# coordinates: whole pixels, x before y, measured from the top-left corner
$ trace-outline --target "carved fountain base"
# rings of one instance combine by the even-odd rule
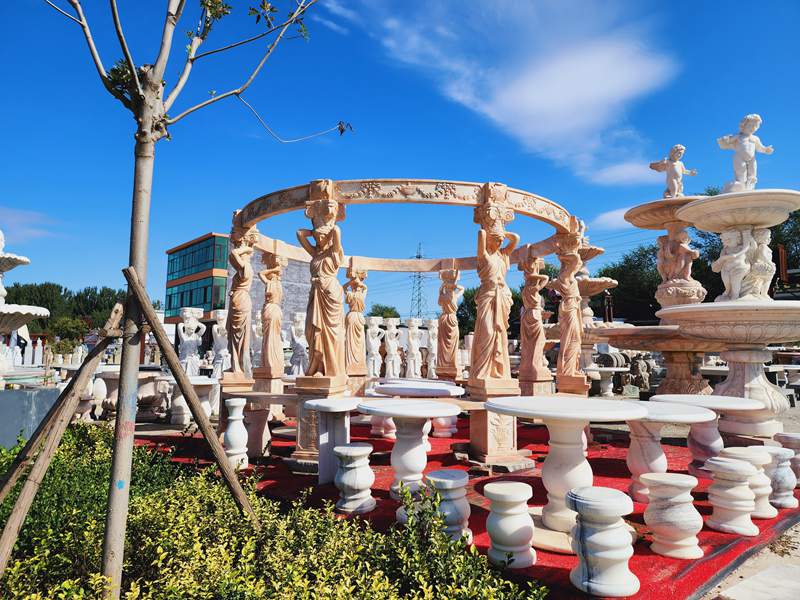
[[[714,391],[707,380],[700,373],[699,368],[704,353],[700,352],[680,351],[662,351],[662,355],[665,365],[666,375],[659,384],[656,394],[698,394],[709,395]]]

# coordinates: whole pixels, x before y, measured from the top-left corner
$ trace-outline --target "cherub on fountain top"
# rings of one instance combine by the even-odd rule
[[[670,149],[669,156],[658,161],[649,164],[650,169],[660,172],[666,172],[666,187],[663,194],[663,198],[672,198],[684,196],[683,189],[683,175],[693,176],[697,175],[697,169],[687,169],[681,159],[682,159],[685,153],[685,147],[680,144],[676,144]]]
[[[738,134],[727,135],[716,139],[720,149],[734,150],[733,162],[734,176],[733,180],[725,184],[722,193],[754,190],[757,180],[757,168],[756,153],[772,154],[774,150],[772,146],[764,146],[758,136],[754,135],[763,122],[759,114],[748,114],[740,122]]]

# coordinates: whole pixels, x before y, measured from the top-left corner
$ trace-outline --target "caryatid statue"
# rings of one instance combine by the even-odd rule
[[[230,243],[229,261],[234,270],[229,293],[229,301],[227,327],[232,372],[235,378],[249,378],[252,373],[250,357],[251,316],[252,306],[250,291],[254,275],[251,263],[251,258],[254,251],[254,245],[258,240],[258,230],[254,227],[245,227],[241,224],[240,211],[235,211]]]
[[[446,269],[439,272],[439,276],[442,282],[439,290],[438,303],[442,311],[438,319],[439,324],[436,363],[436,370],[438,378],[454,380],[460,375],[461,371],[458,363],[459,353],[459,333],[458,322],[456,314],[460,297],[464,294],[464,289],[458,282],[461,273],[455,269]]]
[[[367,271],[354,269],[352,265],[347,274],[348,280],[344,285],[345,299],[350,309],[345,320],[346,337],[345,342],[345,362],[347,375],[351,376],[362,377],[367,375],[365,339],[365,320],[364,313],[366,296],[368,288],[364,282],[367,276]]]
[[[426,325],[428,334],[427,349],[427,379],[437,379],[436,369],[437,365],[438,343],[438,337],[439,321],[436,319],[430,319],[426,321]]]
[[[774,150],[772,146],[764,146],[759,138],[755,133],[761,126],[762,120],[758,114],[748,114],[740,121],[738,134],[725,135],[717,139],[718,144],[721,149],[734,150],[733,163],[734,179],[726,184],[723,189],[723,193],[754,190],[757,182],[757,168],[756,153],[772,154]]]
[[[301,245],[310,255],[311,287],[307,310],[305,333],[309,349],[309,364],[306,376],[327,377],[332,387],[344,386],[346,382],[346,373],[344,343],[345,339],[343,321],[343,289],[337,278],[338,269],[344,264],[344,252],[341,241],[341,232],[336,222],[345,219],[344,205],[340,205],[333,197],[333,182],[329,180],[316,180],[309,185],[309,200],[306,204],[305,215],[311,219],[313,229],[298,229],[297,238]]]
[[[377,316],[368,316],[366,320],[367,329],[365,338],[366,352],[367,374],[369,378],[378,378],[380,377],[383,360],[380,353],[380,349],[385,333],[380,327],[383,322],[383,317]]]
[[[181,365],[187,375],[192,376],[199,375],[200,363],[200,356],[199,351],[202,344],[202,337],[205,333],[207,326],[199,321],[203,314],[202,308],[188,307],[180,309],[180,315],[183,321],[176,326],[179,342],[179,356]]]
[[[422,360],[421,347],[422,333],[420,329],[421,320],[417,318],[410,318],[406,320],[407,330],[406,365],[405,377],[408,378],[418,379],[422,377]]]
[[[402,360],[400,354],[400,340],[399,342],[400,333],[398,327],[400,320],[399,318],[385,318],[384,321],[386,328],[384,336],[385,354],[385,378],[399,378],[401,375]]]
[[[580,270],[582,263],[578,250],[580,248],[583,232],[577,220],[573,218],[572,224],[573,232],[557,234],[555,238],[556,252],[560,262],[560,268],[558,279],[550,285],[561,295],[558,316],[560,343],[557,366],[557,388],[559,392],[582,394],[587,393],[589,387],[580,366],[581,348],[583,324],[579,286],[575,274]]]
[[[521,390],[524,395],[534,395],[538,393],[549,393],[552,377],[544,357],[544,349],[546,338],[542,317],[542,297],[540,292],[549,281],[549,277],[539,272],[543,263],[540,258],[530,253],[528,246],[517,267],[524,273],[524,285],[521,292],[523,308],[520,324],[521,356],[519,370],[519,377]],[[545,383],[541,390],[536,388],[539,382]]]
[[[683,175],[693,176],[697,175],[696,169],[687,169],[681,159],[685,153],[685,147],[680,144],[676,144],[671,149],[668,157],[658,161],[650,163],[649,167],[653,170],[666,173],[666,186],[663,195],[664,198],[673,198],[684,196],[683,189]]]
[[[261,313],[262,330],[261,369],[265,378],[270,379],[280,379],[284,374],[284,356],[282,334],[282,314],[281,303],[283,298],[282,273],[288,262],[286,258],[270,252],[262,252],[262,258],[263,270],[259,271],[258,276],[264,285],[264,302]]]
[[[489,183],[484,185],[484,202],[475,208],[474,219],[481,227],[478,233],[477,254],[477,271],[480,283],[476,296],[476,315],[471,357],[469,384],[471,394],[477,397],[485,397],[487,393],[501,388],[512,394],[519,389],[516,380],[512,379],[509,359],[507,330],[511,308],[513,303],[512,294],[505,281],[506,274],[509,268],[511,255],[519,241],[519,235],[505,231],[505,225],[514,219],[514,211],[504,204],[508,187],[501,184]]]
[[[228,311],[223,309],[219,309],[212,311],[212,317],[215,322],[212,328],[213,347],[214,357],[212,365],[212,376],[221,381],[224,371],[230,368],[231,364],[230,353],[228,349],[228,337],[226,328]]]

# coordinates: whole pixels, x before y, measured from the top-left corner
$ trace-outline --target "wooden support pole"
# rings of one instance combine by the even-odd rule
[[[204,410],[188,377],[180,364],[179,359],[158,318],[150,300],[133,267],[128,267],[122,270],[130,289],[139,303],[142,314],[149,325],[167,363],[200,430],[211,447],[212,452],[225,482],[242,513],[250,519],[256,529],[260,529],[260,523],[238,479],[236,472],[228,460],[223,447]]]
[[[62,393],[56,403],[60,407],[48,415],[53,421],[40,434],[40,439],[44,437],[44,444],[26,480],[0,537],[0,578],[2,578],[20,531],[55,453],[78,405],[81,393],[85,388],[101,360],[105,349],[114,338],[102,338],[89,353],[77,373]],[[117,326],[122,316],[122,306],[117,303],[106,326],[106,330]],[[10,473],[18,479],[21,469],[16,473]]]

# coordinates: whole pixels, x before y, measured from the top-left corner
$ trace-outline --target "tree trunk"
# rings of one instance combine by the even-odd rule
[[[134,440],[141,342],[139,332],[141,317],[139,308],[135,298],[129,289],[127,298],[123,331],[123,343],[115,427],[115,436],[103,550],[103,574],[110,579],[110,587],[106,598],[117,599],[120,594],[131,477],[132,455]],[[151,133],[141,129],[144,120],[140,120],[140,129],[136,136],[129,264],[135,268],[143,284],[146,280],[150,205],[154,164],[155,142]]]

